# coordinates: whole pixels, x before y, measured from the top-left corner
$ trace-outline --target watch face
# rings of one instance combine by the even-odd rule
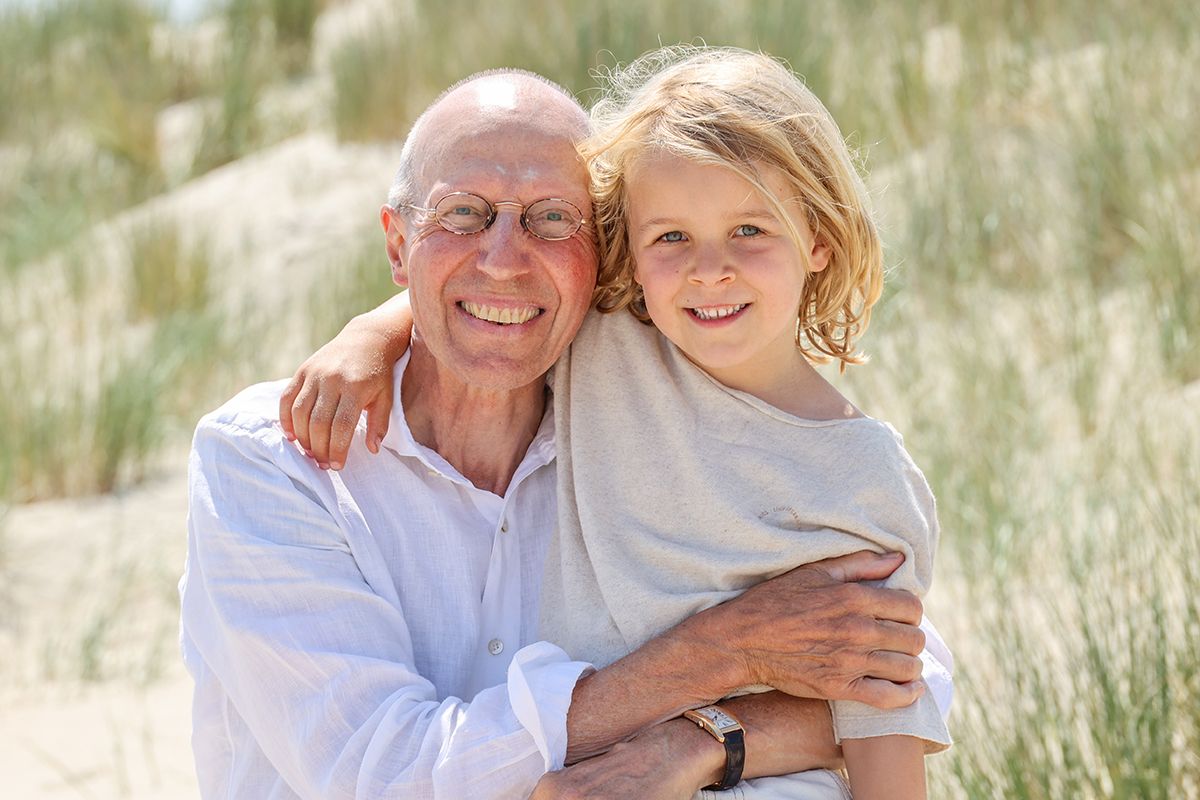
[[[705,707],[696,711],[709,719],[722,731],[728,729],[739,728],[740,724],[732,717],[716,707]]]

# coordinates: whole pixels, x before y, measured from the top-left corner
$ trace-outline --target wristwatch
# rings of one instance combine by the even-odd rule
[[[715,790],[727,790],[736,785],[741,779],[745,759],[744,730],[740,722],[727,711],[716,705],[686,711],[683,716],[694,722],[724,745],[726,753],[726,764],[722,779],[717,783],[704,788]]]

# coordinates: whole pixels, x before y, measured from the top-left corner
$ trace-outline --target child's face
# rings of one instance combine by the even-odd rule
[[[799,201],[789,200],[783,204],[802,241],[793,241],[774,207],[754,186],[729,168],[697,163],[674,155],[654,155],[638,161],[627,177],[629,238],[636,265],[635,279],[643,287],[647,310],[657,328],[697,364],[726,385],[751,392],[793,367],[802,356],[795,344],[795,329],[806,273],[804,253],[808,252],[808,270],[819,271],[826,267],[830,250],[812,236]],[[757,170],[765,185],[781,200],[794,196],[782,171],[763,165]]]

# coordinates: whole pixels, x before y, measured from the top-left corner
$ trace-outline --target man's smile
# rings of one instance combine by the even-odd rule
[[[536,306],[528,305],[513,307],[501,307],[466,301],[459,301],[457,305],[469,315],[477,319],[501,325],[514,325],[523,324],[542,314],[544,310]]]

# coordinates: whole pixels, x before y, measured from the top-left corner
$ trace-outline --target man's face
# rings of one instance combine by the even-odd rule
[[[413,210],[397,213],[385,207],[382,213],[396,283],[408,287],[417,333],[441,367],[447,368],[469,386],[493,390],[512,390],[539,380],[573,339],[588,308],[596,279],[597,253],[590,225],[563,241],[543,241],[523,230],[517,206],[500,205],[492,226],[477,234],[458,235],[442,228],[431,216]],[[592,213],[584,168],[569,137],[509,118],[436,134],[429,159],[421,165],[417,205],[429,207],[451,192],[471,192],[492,202],[509,201],[526,206],[545,197],[569,200],[590,219]]]

